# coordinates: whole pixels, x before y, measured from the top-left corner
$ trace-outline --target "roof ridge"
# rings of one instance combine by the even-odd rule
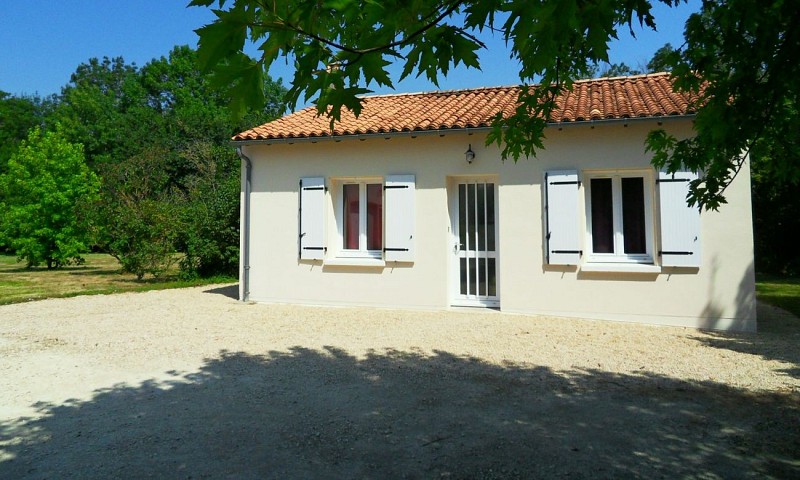
[[[506,85],[462,88],[442,90],[435,90],[411,92],[400,92],[376,94],[373,95],[369,94],[357,97],[363,99],[368,99],[392,97],[404,97],[428,95],[447,95],[495,90],[516,89],[524,85],[520,84]],[[574,84],[607,81],[626,80],[666,76],[671,74],[668,72],[654,72],[634,75],[624,75],[612,77],[599,77],[587,79],[581,79],[573,81]],[[537,86],[542,84],[534,84],[529,86]]]
[[[598,77],[590,79],[583,79],[574,81],[573,83],[586,83],[602,81],[623,80],[636,79],[656,77],[668,76],[672,74],[669,72],[664,71],[662,72],[645,73],[633,75],[623,75],[612,77]]]
[[[436,90],[412,92],[400,92],[380,94],[359,96],[358,98],[365,99],[381,98],[390,97],[408,96],[439,95],[444,94],[448,95],[462,93],[495,90],[512,89],[519,88],[519,85],[503,85],[499,86],[478,87],[442,90]]]

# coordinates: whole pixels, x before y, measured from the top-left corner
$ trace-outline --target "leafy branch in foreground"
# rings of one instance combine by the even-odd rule
[[[214,71],[221,85],[226,85],[235,110],[262,103],[261,77],[278,58],[292,59],[296,70],[286,100],[292,110],[300,100],[316,102],[318,112],[337,122],[345,108],[358,115],[362,107],[361,95],[369,92],[372,85],[394,87],[388,68],[395,61],[403,66],[400,80],[412,74],[425,77],[436,85],[456,65],[480,69],[479,51],[486,46],[478,39],[484,31],[500,32],[520,66],[519,79],[523,86],[538,84],[537,88],[521,88],[517,111],[509,117],[497,116],[487,142],[501,145],[503,158],[533,157],[543,147],[542,138],[556,96],[602,63],[608,63],[609,43],[621,28],[632,29],[636,24],[655,30],[654,4],[678,5],[683,0],[549,0],[527,1],[501,0],[385,0],[192,0],[189,6],[217,6],[215,20],[197,31],[200,37],[199,60],[205,69]],[[671,67],[676,88],[693,94],[698,100],[688,107],[697,111],[694,139],[676,139],[661,131],[651,134],[647,143],[656,167],[674,171],[683,167],[702,173],[688,200],[714,210],[724,203],[724,190],[740,170],[747,155],[760,147],[781,152],[773,164],[776,176],[797,182],[800,177],[797,142],[797,69],[796,52],[800,50],[796,13],[800,8],[800,0],[768,0],[760,3],[747,0],[708,0],[687,22],[683,47],[667,52],[654,65]],[[261,55],[254,59],[243,52],[247,41],[255,43]]]

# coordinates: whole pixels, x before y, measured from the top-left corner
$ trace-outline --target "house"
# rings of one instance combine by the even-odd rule
[[[647,132],[660,127],[683,138],[692,135],[693,116],[683,95],[673,92],[668,74],[651,75],[581,81],[562,97],[546,130],[545,147],[533,158],[502,162],[499,147],[484,145],[490,120],[498,111],[511,112],[516,104],[517,87],[508,87],[366,97],[360,118],[346,115],[333,128],[310,107],[234,136],[242,161],[242,256],[240,296],[243,301],[439,309],[457,306],[496,307],[502,311],[744,331],[756,329],[750,184],[747,164],[725,192],[729,203],[712,213],[686,206],[687,181],[697,177],[687,171],[671,175],[653,169],[644,145]]]

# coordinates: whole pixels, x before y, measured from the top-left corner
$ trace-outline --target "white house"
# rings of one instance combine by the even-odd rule
[[[516,104],[517,87],[510,87],[367,97],[360,118],[346,115],[333,128],[310,107],[240,134],[233,138],[242,159],[242,257],[240,295],[242,301],[444,309],[454,306],[496,307],[503,311],[754,332],[756,327],[751,206],[748,165],[725,192],[729,203],[714,213],[687,207],[685,200],[691,173],[668,175],[652,168],[644,143],[647,132],[660,127],[679,136],[691,136],[693,118],[684,96],[674,93],[667,74],[580,81],[563,96],[546,131],[545,148],[534,158],[502,162],[499,147],[484,145],[491,118],[498,112],[510,113]]]

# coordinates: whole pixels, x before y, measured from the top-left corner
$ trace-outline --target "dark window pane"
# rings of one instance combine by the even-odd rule
[[[459,202],[458,206],[459,222],[458,228],[459,230],[459,250],[466,250],[466,238],[467,234],[466,217],[467,213],[466,204],[466,184],[459,184],[458,188],[459,192]]]
[[[471,295],[475,295],[477,292],[477,280],[476,263],[477,259],[473,257],[468,259],[469,261],[469,292],[467,292]]]
[[[343,229],[344,239],[344,249],[359,249],[359,184],[345,184],[343,187],[344,225]]]
[[[591,179],[591,211],[592,231],[593,253],[614,253],[613,201],[612,192],[612,180],[607,178]]]
[[[496,296],[496,260],[493,258],[488,258],[488,296]]]
[[[489,182],[486,186],[486,210],[487,217],[486,221],[487,235],[487,251],[495,251],[495,215],[494,184]]]
[[[382,250],[382,193],[383,189],[381,184],[367,184],[367,217],[366,221],[367,235],[367,250]]]
[[[486,262],[486,258],[479,258],[478,261],[478,279],[479,287],[478,294],[483,296],[487,296],[487,287]]]
[[[476,230],[475,217],[476,219],[475,210],[475,200],[476,192],[475,184],[467,184],[467,250],[475,250],[475,236]]]
[[[460,291],[461,295],[467,295],[467,271],[466,264],[467,258],[460,258]]]
[[[486,227],[485,222],[486,218],[485,211],[486,204],[485,199],[485,184],[479,183],[477,186],[477,225],[478,247],[479,251],[486,251]]]
[[[644,197],[644,178],[621,178],[623,214],[622,212],[624,243],[624,253],[629,254],[646,254],[645,216]]]

